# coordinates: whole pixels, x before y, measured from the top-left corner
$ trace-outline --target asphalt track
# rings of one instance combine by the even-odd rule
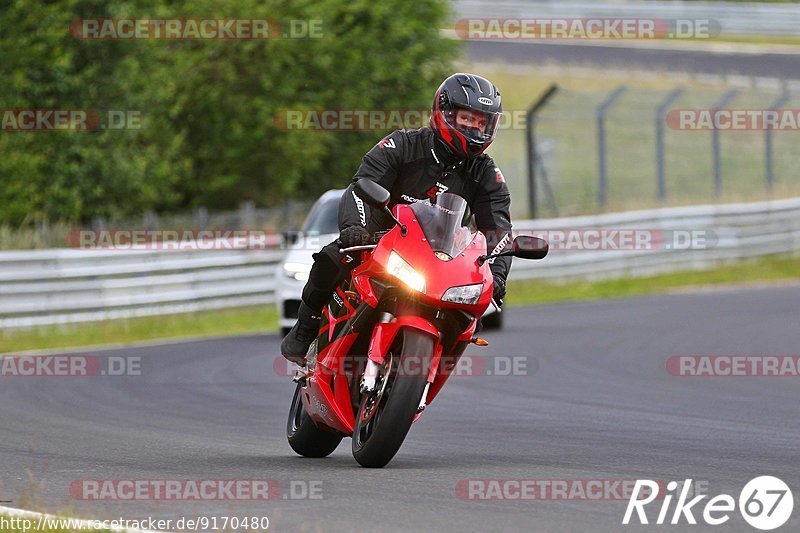
[[[605,45],[601,43],[583,44],[563,44],[490,41],[469,41],[466,47],[466,54],[470,61],[486,63],[495,62],[531,66],[551,65],[555,64],[584,67],[652,70],[663,72],[684,72],[723,75],[734,75],[789,79],[800,79],[800,54],[776,53],[744,53],[732,51],[716,52],[705,50],[694,50]]]
[[[276,335],[239,337],[99,352],[95,356],[141,357],[141,375],[118,377],[0,377],[0,500],[14,500],[10,505],[90,517],[269,516],[272,531],[480,531],[603,532],[665,529],[621,524],[626,500],[482,501],[459,499],[456,484],[467,479],[598,480],[656,479],[665,481],[692,478],[707,484],[709,494],[737,494],[748,480],[760,475],[778,475],[800,496],[800,468],[797,451],[800,434],[797,378],[754,377],[720,378],[674,377],[664,369],[668,356],[679,354],[797,354],[800,341],[798,318],[799,287],[646,297],[508,310],[506,330],[487,334],[489,348],[471,347],[469,354],[490,357],[517,356],[528,362],[523,376],[455,376],[414,427],[396,459],[384,470],[361,469],[351,457],[348,438],[330,458],[316,460],[295,457],[284,439],[285,421],[293,385],[272,367],[279,341]],[[147,502],[82,501],[69,498],[70,483],[82,479],[274,479],[281,483],[282,496],[273,501]],[[721,526],[671,526],[668,531],[754,531],[735,510],[729,522]],[[283,499],[308,481],[322,499]],[[780,531],[800,530],[800,510],[791,519]],[[652,521],[659,509],[649,509]]]

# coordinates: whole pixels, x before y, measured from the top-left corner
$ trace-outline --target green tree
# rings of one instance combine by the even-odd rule
[[[40,4],[16,0],[0,11],[0,109],[31,108],[136,110],[142,113],[142,128],[137,130],[86,132],[0,132],[0,223],[20,224],[44,219],[87,220],[94,216],[122,216],[153,209],[164,212],[202,204],[213,209],[233,208],[244,199],[266,206],[281,203],[288,196],[311,197],[328,188],[346,184],[363,154],[383,132],[286,131],[274,123],[275,114],[288,109],[419,109],[427,107],[438,83],[447,72],[457,44],[439,37],[447,16],[446,0],[386,0],[377,4],[367,0],[244,0],[240,1],[184,0],[63,0]],[[322,20],[322,38],[219,41],[204,40],[148,41],[80,40],[69,34],[69,22],[79,18],[256,18]]]

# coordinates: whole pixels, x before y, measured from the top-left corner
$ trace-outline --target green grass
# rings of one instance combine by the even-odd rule
[[[7,352],[52,348],[127,343],[159,339],[211,335],[243,334],[277,330],[277,311],[273,305],[259,306],[149,317],[113,320],[99,322],[29,328],[17,328],[0,330],[0,353]]]
[[[509,282],[507,303],[511,306],[531,305],[558,302],[603,299],[665,293],[691,287],[749,283],[800,279],[800,257],[768,256],[758,259],[729,265],[706,271],[687,271],[640,278],[630,278],[593,282],[569,282],[561,284],[534,280]]]
[[[793,45],[800,45],[800,37],[790,36],[749,35],[721,35],[711,39],[709,39],[705,42],[725,42],[749,44],[770,44]]]
[[[67,245],[67,234],[71,228],[68,224],[62,222],[58,223],[45,224],[38,228],[22,227],[12,227],[4,224],[0,226],[0,250],[17,250],[38,249],[56,247],[63,247]]]
[[[192,336],[255,333],[277,330],[277,314],[273,306],[259,306],[233,309],[110,321],[62,326],[51,326],[29,329],[7,329],[0,332],[0,352],[110,344]],[[532,280],[509,282],[507,302],[510,307],[568,301],[588,300],[662,293],[686,287],[800,279],[800,257],[770,256],[764,258],[720,267],[710,271],[689,271],[648,277],[591,282],[576,282],[558,283]]]

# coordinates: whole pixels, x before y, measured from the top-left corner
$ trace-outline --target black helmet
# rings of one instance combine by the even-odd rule
[[[480,76],[464,73],[456,73],[445,79],[438,89],[434,98],[430,120],[430,125],[437,138],[455,155],[462,157],[474,157],[482,153],[493,142],[502,112],[500,94],[496,87],[486,79]],[[472,127],[457,123],[456,119],[458,110],[468,110],[482,113],[485,117],[485,128]]]

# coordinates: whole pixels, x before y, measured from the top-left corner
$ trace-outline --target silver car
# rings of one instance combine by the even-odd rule
[[[285,232],[283,241],[288,247],[288,251],[283,261],[279,266],[277,276],[276,299],[279,315],[279,324],[283,335],[287,334],[296,321],[302,290],[307,280],[313,261],[312,255],[338,237],[338,207],[344,188],[326,192],[314,203],[302,227],[300,232]]]

